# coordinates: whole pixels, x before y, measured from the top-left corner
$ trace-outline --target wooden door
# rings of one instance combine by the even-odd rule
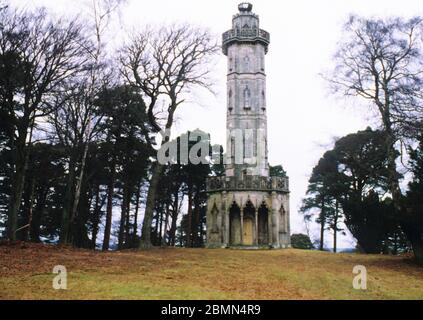
[[[247,217],[245,219],[244,217],[243,232],[243,245],[253,245],[253,221],[251,218]]]

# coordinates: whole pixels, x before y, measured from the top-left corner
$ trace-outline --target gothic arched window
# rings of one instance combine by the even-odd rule
[[[244,109],[249,109],[251,108],[250,101],[251,95],[250,90],[247,85],[244,90]]]
[[[232,103],[232,91],[230,88],[228,95],[228,107],[229,111],[232,111],[233,108]]]
[[[265,110],[266,108],[266,99],[264,90],[263,89],[261,93],[262,97],[262,110]]]

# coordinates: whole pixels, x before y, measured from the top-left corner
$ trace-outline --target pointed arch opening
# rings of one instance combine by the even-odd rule
[[[269,241],[269,234],[268,225],[269,211],[265,203],[263,202],[259,208],[258,211],[258,244],[261,245],[267,245]]]
[[[241,211],[239,206],[238,206],[236,202],[233,202],[230,208],[229,216],[230,220],[229,232],[230,234],[230,245],[241,245],[241,214],[240,216]]]
[[[254,245],[255,233],[254,231],[255,227],[255,208],[251,201],[249,200],[248,200],[244,208],[243,213],[243,245],[250,246]]]

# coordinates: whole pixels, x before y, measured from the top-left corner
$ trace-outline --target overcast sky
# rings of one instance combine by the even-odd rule
[[[367,16],[384,16],[397,15],[407,17],[415,15],[423,15],[423,2],[416,0],[308,0],[283,1],[263,0],[250,1],[253,5],[253,12],[259,15],[261,27],[271,33],[271,42],[266,59],[269,160],[271,165],[282,164],[290,177],[291,199],[291,232],[304,232],[304,225],[298,211],[305,193],[309,176],[313,167],[324,152],[333,145],[334,137],[338,137],[364,129],[368,125],[376,125],[360,102],[350,103],[332,97],[326,83],[319,74],[323,73],[332,67],[332,57],[336,49],[336,43],[340,39],[342,26],[351,13]],[[208,28],[220,38],[221,33],[231,28],[232,15],[237,13],[238,0],[216,0],[212,1],[194,0],[130,0],[122,9],[121,16],[122,27],[115,27],[113,31],[114,40],[118,43],[124,32],[142,27],[147,24],[154,25],[177,22],[187,22]],[[221,53],[215,69],[216,87],[217,96],[198,94],[188,103],[182,106],[178,113],[177,133],[198,128],[211,134],[213,143],[225,144],[226,104],[226,57]],[[84,9],[86,0],[13,0],[12,4],[30,7],[43,5],[59,14],[77,13]],[[347,236],[341,238],[340,247],[351,246],[351,239]],[[326,244],[331,245],[330,238]]]

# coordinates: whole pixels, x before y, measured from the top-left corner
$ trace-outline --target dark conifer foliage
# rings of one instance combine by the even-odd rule
[[[314,168],[309,182],[308,195],[304,200],[302,210],[307,217],[311,218],[310,213],[314,210],[318,210],[317,222],[321,224],[320,235],[320,250],[323,250],[325,229],[331,229],[334,233],[334,240],[333,247],[336,252],[336,233],[339,229],[339,224],[342,220],[357,241],[359,249],[367,253],[398,253],[409,249],[401,224],[400,216],[394,206],[391,199],[387,194],[389,190],[388,177],[388,161],[385,146],[385,132],[368,128],[363,131],[348,135],[337,140],[333,149],[325,153]]]
[[[404,226],[409,237],[412,237],[413,249],[416,259],[419,264],[423,264],[422,256],[423,258],[423,182],[423,135],[420,135],[418,147],[414,149],[410,149],[410,162],[412,170],[414,176],[412,181],[409,184],[409,190],[405,199],[406,205],[406,212],[403,221]]]
[[[192,86],[210,88],[206,71],[209,59],[219,48],[207,31],[185,25],[164,27],[155,34],[140,34],[131,45],[120,51],[121,57],[108,51],[104,32],[112,15],[122,1],[108,1],[93,1],[94,22],[81,19],[57,19],[44,9],[16,11],[8,5],[0,8],[0,235],[5,238],[37,242],[59,242],[79,247],[104,250],[134,248],[139,246],[141,237],[149,238],[151,228],[153,245],[176,245],[177,228],[183,216],[189,216],[190,224],[184,246],[203,246],[205,225],[205,179],[212,171],[212,163],[206,163],[198,166],[182,164],[158,165],[164,177],[157,180],[157,135],[163,119],[158,106],[170,102],[169,116],[163,128],[170,129],[174,121],[174,113]],[[156,198],[153,210],[145,216],[150,191],[150,200]],[[153,63],[159,67],[166,63],[167,73],[163,73],[164,68],[142,69]],[[147,53],[137,61],[137,51]],[[149,87],[155,80],[157,85],[150,93]],[[142,232],[140,227],[144,224],[149,226]],[[163,50],[169,53],[162,57]],[[132,66],[139,69],[127,69]],[[209,147],[209,136],[206,142]]]

